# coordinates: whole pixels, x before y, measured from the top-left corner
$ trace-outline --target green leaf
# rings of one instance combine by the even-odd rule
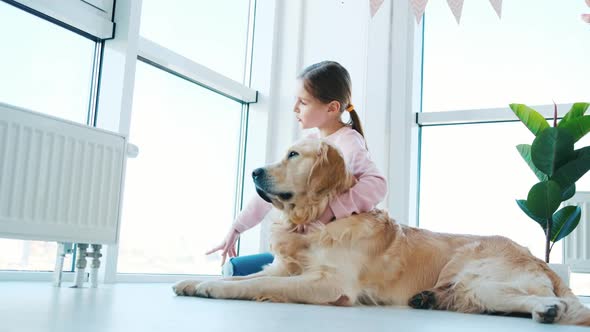
[[[535,136],[536,136],[545,129],[550,127],[548,123],[543,116],[533,109],[523,104],[510,104],[510,107],[516,115]]]
[[[568,112],[563,118],[558,125],[559,128],[561,126],[563,122],[567,122],[569,120],[573,118],[581,117],[584,115],[588,108],[590,104],[588,103],[574,103],[571,108]]]
[[[574,142],[572,137],[567,130],[560,128],[547,128],[534,139],[531,150],[533,164],[541,171],[551,177],[555,171],[569,161],[574,155]]]
[[[553,216],[553,221],[551,235],[551,241],[556,242],[560,240],[571,233],[577,226],[580,220],[581,215],[581,211],[580,207],[576,206],[567,206],[556,212]]]
[[[575,184],[572,184],[572,185],[564,189],[562,189],[562,199],[561,197],[562,202],[567,200],[571,198],[575,195],[576,189],[576,188]]]
[[[582,155],[586,154],[590,155],[590,146],[586,146],[586,147],[581,148],[574,151],[576,158],[580,158]]]
[[[532,170],[540,181],[544,181],[548,180],[548,176],[544,173],[539,170],[533,163],[531,157],[531,145],[525,144],[521,144],[516,147],[518,151],[522,157]]]
[[[571,134],[574,139],[574,142],[576,142],[586,135],[590,130],[590,115],[587,116],[572,118],[566,121],[562,120],[557,127],[565,129]]]
[[[561,187],[554,181],[550,180],[545,182],[540,182],[534,185],[528,193],[526,205],[533,215],[540,217],[538,218],[548,219],[558,208],[561,202]]]
[[[546,227],[547,220],[546,222],[546,220],[535,215],[528,209],[527,205],[527,201],[522,199],[520,200],[516,200],[516,201],[518,205],[524,213],[539,224],[545,233]]]
[[[587,172],[590,170],[590,150],[588,146],[584,148],[573,152],[577,155],[576,159],[575,159],[567,163],[558,169],[555,173],[552,179],[559,184],[562,188],[566,188],[574,184],[578,180]]]

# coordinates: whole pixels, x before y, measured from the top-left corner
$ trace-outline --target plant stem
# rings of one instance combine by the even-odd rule
[[[549,263],[550,252],[551,252],[552,246],[550,246],[551,235],[552,217],[549,217],[547,220],[546,235],[546,249],[545,262],[548,263]]]

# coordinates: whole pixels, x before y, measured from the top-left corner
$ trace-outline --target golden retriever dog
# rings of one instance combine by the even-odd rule
[[[321,140],[307,140],[294,145],[280,162],[255,170],[252,175],[259,195],[282,211],[282,217],[273,224],[271,232],[271,249],[276,259],[262,271],[248,276],[205,281],[188,280],[177,283],[173,288],[177,295],[227,299],[239,299],[329,305],[408,305],[413,308],[447,310],[468,313],[530,313],[535,322],[590,325],[590,312],[543,261],[531,255],[529,250],[504,237],[443,234],[397,224],[385,211],[377,210],[336,220],[322,227],[310,227],[307,233],[293,232],[294,226],[314,222],[326,207],[330,198],[349,189],[356,179],[348,172],[339,149]]]

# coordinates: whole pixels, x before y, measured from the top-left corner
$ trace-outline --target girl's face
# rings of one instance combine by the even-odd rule
[[[297,119],[303,129],[316,128],[322,128],[332,123],[332,121],[338,121],[339,117],[339,103],[334,101],[327,104],[323,103],[308,92],[305,88],[302,80],[298,80],[297,84],[296,101],[294,106],[294,110]]]

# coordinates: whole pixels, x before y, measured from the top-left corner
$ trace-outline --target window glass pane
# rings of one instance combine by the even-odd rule
[[[507,107],[509,103],[522,103],[532,105],[552,104],[552,100],[562,104],[590,99],[588,86],[590,49],[588,26],[578,18],[587,9],[583,1],[531,0],[520,0],[503,2],[502,19],[498,18],[488,1],[466,1],[459,26],[445,1],[430,1],[426,10],[424,50],[423,112],[486,108]]]
[[[570,287],[574,293],[579,296],[590,296],[590,273],[571,273],[570,278]]]
[[[141,62],[138,62],[136,76],[130,141],[139,146],[139,156],[128,161],[125,187],[118,271],[128,273],[167,273],[220,274],[220,256],[204,256],[205,251],[220,243],[233,221],[241,111],[241,104]]]
[[[144,0],[142,7],[142,14],[140,32],[142,36],[176,52],[198,63],[208,67],[238,82],[243,82],[246,54],[249,12],[249,1],[211,0],[186,0],[171,2],[155,0]]]
[[[0,54],[0,102],[25,108],[86,124],[91,86],[95,43],[74,33],[0,1],[0,39],[2,43],[2,50]]]
[[[0,40],[2,44],[0,55],[0,102],[86,124],[87,119],[95,43],[76,34],[0,1]],[[57,251],[57,243],[5,239],[0,239],[0,270],[17,270],[46,271],[53,270]],[[71,270],[71,254],[64,263],[64,270]]]
[[[519,144],[531,144],[534,137],[521,123],[505,123],[428,127],[423,128],[422,139],[420,206],[420,227],[443,232],[484,235],[503,235],[530,249],[535,256],[544,259],[544,234],[540,226],[525,215],[516,204],[515,199],[526,199],[529,189],[538,181],[515,148]],[[590,191],[590,175],[586,174],[577,184],[577,191]],[[551,261],[556,263],[561,262],[561,241],[553,248]]]
[[[57,243],[53,242],[33,241],[27,241],[8,239],[0,239],[0,250],[3,254],[0,257],[0,270],[46,271],[54,271],[57,252]],[[63,271],[72,271],[72,254],[65,256]]]

